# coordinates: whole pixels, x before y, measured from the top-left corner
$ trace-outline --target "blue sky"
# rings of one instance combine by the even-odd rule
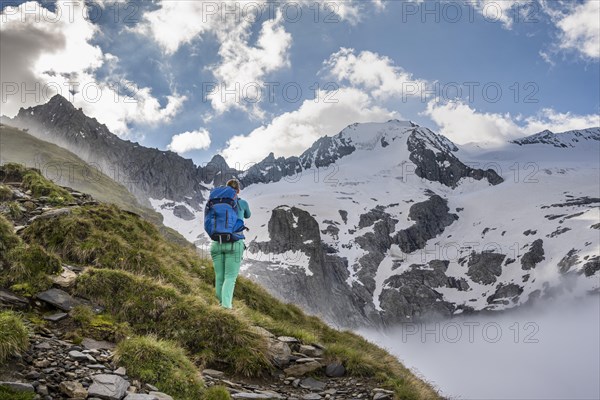
[[[18,108],[44,102],[55,86],[68,87],[65,76],[80,85],[73,101],[120,136],[147,146],[176,151],[200,164],[221,152],[229,162],[245,164],[263,159],[272,150],[278,157],[298,154],[322,134],[332,135],[353,122],[382,121],[392,118],[409,119],[445,135],[457,143],[501,141],[549,129],[556,132],[598,125],[600,105],[600,7],[597,0],[528,2],[480,0],[469,2],[431,1],[412,3],[400,1],[367,1],[229,2],[230,15],[221,14],[224,2],[156,0],[152,2],[89,2],[68,6],[60,2],[2,2],[2,113],[12,117]],[[22,83],[50,88],[37,97],[21,95]],[[263,97],[257,102],[244,100],[244,89],[260,88]],[[207,97],[207,83],[230,90],[224,101],[218,93]],[[47,42],[24,46],[39,31],[48,37]],[[129,87],[134,98],[115,97],[116,86],[123,95]],[[272,98],[266,98],[269,87],[274,89]]]

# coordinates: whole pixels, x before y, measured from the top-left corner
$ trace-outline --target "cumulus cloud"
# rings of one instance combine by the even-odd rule
[[[342,48],[324,62],[326,73],[341,82],[347,82],[354,87],[359,87],[369,91],[373,97],[384,100],[394,96],[421,96],[421,92],[427,87],[427,81],[414,78],[412,74],[395,65],[391,58],[369,51],[362,51],[357,55],[353,48]]]
[[[579,115],[571,113],[561,113],[546,107],[536,114],[526,117],[520,115],[480,112],[461,101],[445,102],[437,102],[433,100],[427,103],[427,108],[422,114],[431,118],[439,127],[439,132],[459,145],[470,142],[478,142],[499,143],[539,132],[546,129],[557,132],[600,126],[600,117],[596,115]]]
[[[154,124],[170,120],[180,109],[186,98],[175,93],[167,97],[167,103],[163,108],[149,87],[135,88],[133,82],[120,78],[120,89],[114,80],[96,80],[95,73],[101,66],[118,64],[118,58],[111,54],[103,52],[100,47],[90,43],[98,33],[98,27],[86,18],[87,7],[83,1],[60,1],[56,2],[56,11],[51,11],[34,1],[23,3],[16,7],[6,6],[0,14],[2,19],[0,40],[1,46],[0,68],[3,87],[2,111],[5,115],[14,116],[20,108],[44,103],[54,94],[59,93],[68,98],[85,112],[106,124],[115,133],[126,137],[129,133],[129,123]],[[123,95],[123,86],[134,91],[129,98]],[[34,94],[25,95],[26,90],[31,90]]]
[[[211,143],[210,133],[205,129],[202,129],[194,131],[190,131],[179,134],[173,136],[171,142],[166,149],[179,153],[185,153],[194,150],[198,150],[207,149]]]
[[[289,66],[288,52],[292,41],[291,35],[284,30],[282,13],[278,12],[276,18],[264,22],[254,46],[249,44],[250,31],[245,26],[241,25],[221,37],[221,45],[219,51],[222,60],[216,65],[210,67],[217,81],[217,87],[208,97],[214,110],[219,114],[233,108],[250,111],[253,116],[262,119],[265,115],[257,101],[259,97],[254,88],[263,88],[265,76],[270,73]],[[226,95],[234,91],[238,96]],[[247,100],[241,96],[248,96]]]
[[[267,125],[262,126],[245,135],[238,135],[231,138],[222,153],[230,165],[236,165],[240,168],[247,167],[249,163],[261,161],[270,151],[277,156],[288,156],[299,155],[321,136],[336,134],[349,124],[355,122],[380,122],[399,117],[396,113],[376,105],[370,96],[356,88],[343,88],[334,92],[320,92],[316,100],[305,100],[297,110],[285,113],[276,117]]]
[[[556,26],[560,29],[559,42],[559,47],[563,49],[574,50],[578,52],[585,57],[597,60],[600,58],[600,2],[596,0],[588,0],[584,3],[573,6],[567,13],[556,18]]]

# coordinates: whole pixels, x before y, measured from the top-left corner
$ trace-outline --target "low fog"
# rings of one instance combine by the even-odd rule
[[[440,390],[442,394],[452,399],[600,399],[600,296],[594,295],[584,299],[554,300],[535,307],[501,314],[468,316],[424,324],[404,324],[381,332],[366,330],[358,332],[368,339],[389,350],[420,376],[425,378]]]

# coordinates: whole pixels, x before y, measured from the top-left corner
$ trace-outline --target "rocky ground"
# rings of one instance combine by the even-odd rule
[[[68,334],[59,329],[31,326],[30,348],[22,355],[13,359],[0,369],[0,386],[5,385],[18,391],[35,393],[35,399],[52,400],[56,399],[157,400],[173,399],[168,394],[162,393],[154,386],[129,377],[125,368],[117,366],[113,360],[114,344],[87,338],[79,345],[61,338]],[[323,350],[313,345],[301,345],[297,339],[289,337],[272,337],[271,352],[274,361],[282,366],[270,377],[252,380],[229,376],[220,371],[205,368],[201,373],[207,387],[218,385],[225,386],[234,399],[296,399],[300,400],[335,399],[370,399],[381,400],[393,398],[392,392],[376,387],[375,383],[367,379],[358,379],[345,376],[344,365],[333,363],[325,366],[319,356]],[[316,355],[310,358],[306,353]],[[271,335],[265,330],[264,335]]]

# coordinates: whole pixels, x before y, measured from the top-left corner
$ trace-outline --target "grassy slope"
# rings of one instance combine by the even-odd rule
[[[54,144],[39,139],[21,130],[3,124],[0,128],[0,164],[16,163],[41,170],[43,175],[61,185],[70,187],[80,192],[89,194],[99,201],[115,204],[121,208],[139,214],[159,227],[160,231],[170,240],[175,241],[183,245],[187,243],[181,235],[173,230],[162,225],[162,216],[153,210],[140,204],[137,200],[126,188],[103,173],[91,168],[86,162],[73,153]]]
[[[136,361],[146,365],[147,359],[141,356],[151,349],[158,354],[170,355],[165,368],[177,367],[172,376],[190,377],[189,363],[181,359],[184,353],[194,364],[227,370],[232,374],[255,376],[267,374],[272,368],[268,360],[266,339],[254,330],[252,326],[262,326],[277,335],[295,336],[307,343],[318,342],[326,347],[325,361],[342,361],[350,375],[374,378],[384,387],[394,390],[400,399],[435,399],[439,397],[429,385],[419,379],[388,353],[351,332],[332,329],[316,317],[308,316],[294,305],[282,303],[271,296],[262,288],[246,279],[239,278],[233,312],[220,309],[214,295],[214,273],[209,260],[199,258],[193,249],[165,240],[154,225],[113,205],[100,204],[74,208],[70,214],[50,219],[38,219],[25,229],[19,239],[6,229],[7,221],[0,218],[0,244],[6,249],[24,246],[43,249],[46,257],[58,257],[62,262],[86,268],[85,272],[77,278],[75,292],[106,307],[105,321],[114,321],[132,333],[147,338],[120,344],[120,358],[132,371],[136,371]],[[39,276],[24,274],[20,279],[31,285],[39,280]],[[25,257],[26,251],[3,262],[14,263]],[[184,393],[188,385],[182,385],[177,398],[195,398]],[[152,376],[156,371],[138,370],[140,376]],[[2,268],[0,278],[10,273],[11,269]],[[155,337],[169,342],[156,341]],[[86,320],[81,314],[79,320]]]

